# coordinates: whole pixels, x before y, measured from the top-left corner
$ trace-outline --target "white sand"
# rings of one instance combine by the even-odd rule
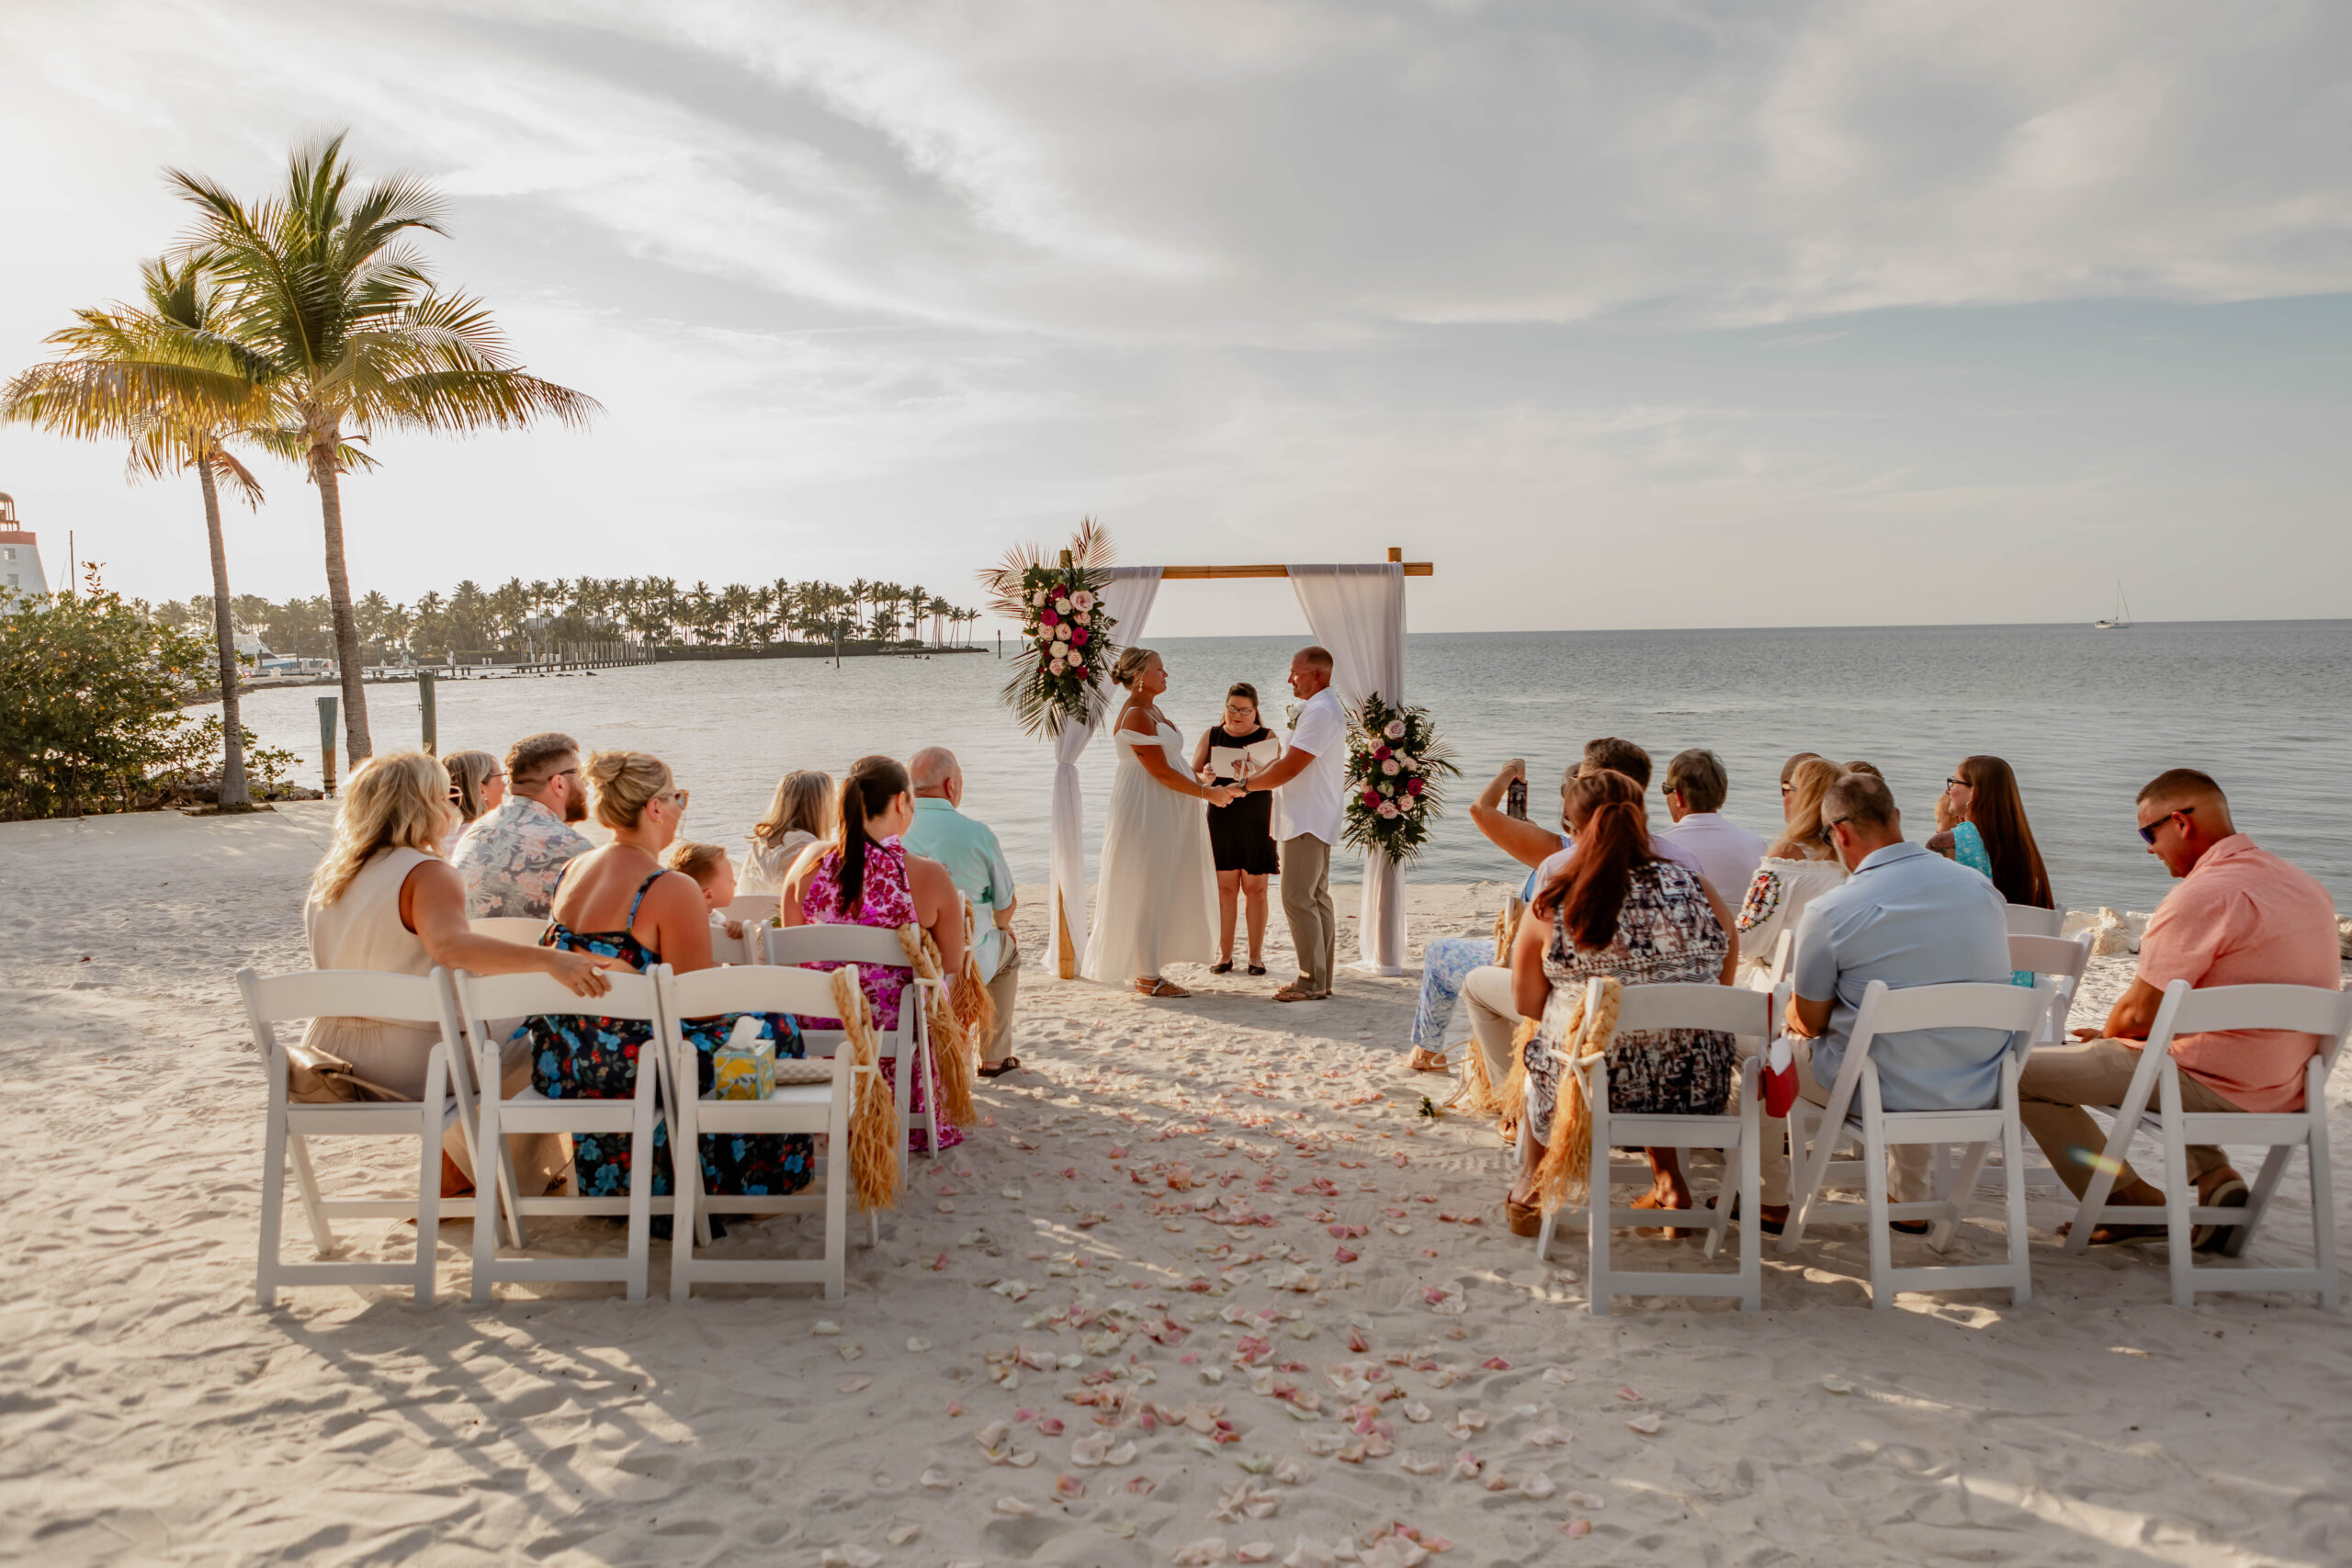
[[[2035,1299],[1909,1297],[1892,1314],[1867,1310],[1860,1230],[1820,1232],[1793,1267],[1768,1253],[1764,1314],[1661,1299],[1585,1312],[1580,1232],[1548,1269],[1498,1224],[1504,1157],[1482,1122],[1415,1114],[1432,1081],[1398,1067],[1416,982],[1345,975],[1331,1004],[1278,1009],[1233,978],[1173,1005],[1026,976],[1019,1050],[1038,1071],[982,1087],[993,1123],[918,1178],[878,1249],[852,1248],[849,1299],[829,1307],[805,1290],[626,1305],[600,1286],[466,1304],[467,1224],[443,1230],[443,1303],[420,1310],[400,1293],[308,1289],[268,1314],[252,1303],[262,1089],[230,984],[237,965],[298,966],[300,889],[326,832],[325,807],[243,819],[127,818],[0,827],[0,926],[10,937],[5,1008],[5,1290],[0,1304],[0,1549],[11,1562],[776,1561],[1169,1562],[1195,1542],[1333,1545],[1398,1520],[1455,1542],[1452,1562],[2343,1562],[2352,1560],[2346,1325],[2303,1299],[2234,1297],[2173,1310],[2157,1248],[2067,1259],[2049,1244],[2061,1207],[2035,1201]],[[1063,1397],[1106,1373],[1131,1399],[1238,1432],[1234,1444],[1125,1425],[1133,1462],[1088,1469],[1072,1453],[1097,1414]],[[1368,1361],[1408,1394],[1381,1407],[1396,1453],[1349,1464],[1337,1368]],[[1227,1311],[1278,1310],[1266,1366],[1320,1399],[1314,1420],[1252,1389]],[[1481,929],[1494,886],[1414,890],[1414,937]],[[2294,1176],[2254,1257],[2300,1260],[2307,1188]],[[376,1156],[330,1155],[333,1177],[396,1188],[408,1167],[390,1143]],[[1158,1212],[1207,1196],[1279,1217],[1247,1228]],[[797,1221],[742,1227],[729,1247],[794,1248]],[[368,1222],[348,1231],[356,1253],[391,1255],[408,1230]],[[1001,1420],[1029,1465],[991,1465],[974,1436]],[[542,1225],[541,1237],[575,1249],[616,1246],[610,1230]],[[2129,961],[2101,963],[2084,1008],[2096,1019]],[[1017,1351],[1081,1363],[990,1380]],[[1628,1263],[1697,1252],[1621,1237]],[[1329,1224],[1369,1226],[1340,1265]],[[1320,1288],[1285,1291],[1283,1248]],[[1460,1315],[1431,1310],[1424,1292],[1459,1287]],[[1078,1303],[1102,1315],[1077,1332],[1054,1320]],[[1233,1521],[1212,1516],[1245,1483],[1253,1490]],[[1043,927],[1024,906],[1021,934],[1041,954]],[[1180,1160],[1202,1185],[1166,1190]]]

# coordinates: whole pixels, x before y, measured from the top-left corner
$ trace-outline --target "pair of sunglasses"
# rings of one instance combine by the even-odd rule
[[[2175,817],[2185,817],[2193,815],[2194,806],[2180,807],[2167,813],[2154,822],[2138,828],[2137,831],[2145,845],[2153,848],[2157,831]]]

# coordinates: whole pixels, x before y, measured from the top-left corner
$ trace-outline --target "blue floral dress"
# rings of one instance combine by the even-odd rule
[[[1952,830],[1955,862],[1989,880],[1994,880],[1994,871],[1988,851],[1978,829],[1971,822],[1962,821]],[[2012,985],[2030,988],[2035,983],[2036,976],[2031,970],[2012,971]]]
[[[534,1088],[548,1098],[626,1099],[635,1095],[638,1054],[650,1040],[651,1025],[639,1021],[541,1014],[523,1025],[532,1045]],[[808,1186],[812,1177],[813,1137],[807,1134],[704,1134],[697,1140],[705,1192],[762,1195],[792,1193]],[[628,1194],[630,1165],[628,1134],[573,1134],[575,1191],[583,1196],[623,1196]],[[640,973],[662,961],[632,934],[636,915],[645,893],[663,873],[658,871],[638,888],[621,931],[581,934],[552,919],[541,944],[616,959]],[[684,1022],[683,1033],[697,1053],[699,1095],[711,1092],[714,1077],[712,1054],[731,1033],[738,1014]],[[806,1045],[790,1015],[764,1014],[759,1037],[774,1041],[777,1058],[802,1057]],[[673,1190],[666,1119],[656,1118],[652,1194],[668,1195]]]

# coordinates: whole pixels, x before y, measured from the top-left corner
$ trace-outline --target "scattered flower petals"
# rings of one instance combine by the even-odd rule
[[[1830,1393],[1843,1395],[1852,1393],[1853,1385],[1848,1380],[1834,1375],[1824,1378],[1822,1387]]]
[[[1654,1413],[1629,1419],[1625,1424],[1632,1430],[1644,1436],[1655,1436],[1661,1430],[1664,1418]]]
[[[1544,1500],[1553,1495],[1556,1488],[1556,1484],[1550,1476],[1540,1472],[1521,1478],[1516,1484],[1521,1495],[1534,1500]]]
[[[1224,1562],[1229,1560],[1229,1551],[1223,1538],[1208,1538],[1179,1549],[1170,1560],[1181,1568],[1203,1568],[1206,1565]]]
[[[894,1547],[906,1545],[920,1537],[922,1527],[917,1523],[902,1523],[893,1528],[886,1536],[886,1542]]]
[[[848,1379],[839,1385],[839,1392],[845,1394],[854,1394],[864,1392],[867,1388],[871,1386],[874,1381],[871,1377],[859,1376]]]
[[[820,1558],[821,1568],[877,1568],[883,1560],[880,1555],[867,1549],[852,1544],[839,1547],[829,1547],[823,1550]]]
[[[1011,1517],[1024,1517],[1034,1515],[1035,1509],[1031,1504],[1022,1498],[1011,1496],[1001,1496],[994,1505],[996,1514]]]
[[[935,1466],[925,1470],[921,1478],[921,1484],[925,1488],[944,1490],[952,1489],[957,1484],[953,1478]]]
[[[1580,1517],[1566,1522],[1562,1528],[1565,1534],[1571,1538],[1580,1538],[1589,1534],[1592,1529],[1590,1519]]]
[[[1570,1439],[1571,1434],[1565,1429],[1556,1427],[1547,1426],[1533,1429],[1525,1435],[1525,1440],[1537,1446],[1557,1446],[1566,1444]]]
[[[1057,1497],[1066,1501],[1081,1498],[1085,1492],[1085,1483],[1080,1479],[1066,1473],[1057,1475],[1054,1491]]]
[[[821,1337],[839,1336],[842,1332],[841,1325],[831,1321],[820,1319],[813,1325],[810,1331],[812,1335]]]
[[[1484,1370],[1501,1371],[1510,1370],[1510,1363],[1499,1357],[1488,1358],[1480,1364]]]
[[[921,1354],[926,1352],[933,1348],[931,1341],[919,1337],[910,1337],[906,1343],[907,1349],[911,1353]]]

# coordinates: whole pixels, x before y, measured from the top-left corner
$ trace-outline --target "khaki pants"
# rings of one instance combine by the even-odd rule
[[[1001,933],[1001,957],[996,975],[989,979],[987,988],[994,1005],[996,1020],[992,1032],[984,1043],[983,1061],[988,1065],[999,1064],[1010,1054],[1020,968],[1020,953],[1013,932],[1006,929]]]
[[[1298,988],[1318,997],[1331,992],[1337,938],[1336,913],[1329,885],[1330,846],[1314,836],[1303,834],[1283,841],[1280,855],[1280,877],[1283,904],[1300,966]]]
[[[1486,965],[1472,969],[1464,978],[1461,994],[1470,1019],[1474,1046],[1484,1056],[1489,1083],[1498,1089],[1507,1081],[1512,1064],[1512,1043],[1521,1021],[1514,998],[1512,972],[1507,967]]]
[[[1792,1201],[1791,1150],[1786,1119],[1760,1116],[1759,1160],[1763,1204],[1778,1207]],[[1889,1149],[1891,1202],[1921,1201],[1932,1197],[1931,1166],[1933,1145],[1897,1145]],[[1801,1098],[1815,1107],[1827,1107],[1831,1088],[1819,1082],[1811,1066],[1810,1042],[1800,1039],[1792,1041]],[[1746,1037],[1742,1037],[1743,1055],[1753,1055]],[[1735,1078],[1734,1092],[1739,1092],[1739,1081]]]
[[[2093,1175],[2092,1159],[2102,1155],[2108,1139],[2083,1105],[2115,1106],[2127,1091],[2142,1055],[2138,1043],[2104,1038],[2065,1045],[2037,1047],[2029,1058],[2019,1083],[2021,1120],[2067,1188],[2079,1198],[2086,1192]],[[2185,1072],[2178,1076],[2183,1110],[2199,1113],[2235,1112],[2244,1110]],[[2192,1179],[2201,1183],[2206,1174],[2227,1164],[2222,1150],[2211,1146],[2192,1146],[2187,1149],[2187,1168]],[[2116,1176],[2114,1191],[2128,1191],[2140,1179],[2127,1164]],[[2157,1109],[2153,1092],[2149,1110]]]

